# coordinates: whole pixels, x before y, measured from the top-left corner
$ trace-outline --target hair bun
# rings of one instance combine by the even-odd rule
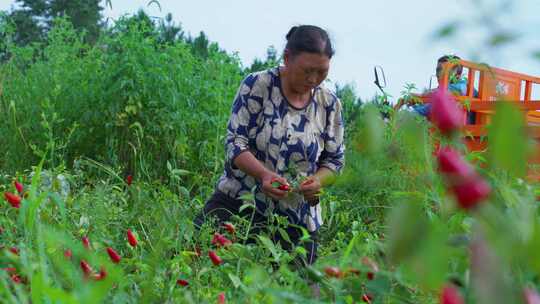
[[[290,38],[298,28],[298,26],[293,26],[289,31],[286,36],[287,42]]]

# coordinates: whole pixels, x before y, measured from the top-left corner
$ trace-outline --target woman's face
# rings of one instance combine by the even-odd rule
[[[327,76],[329,69],[330,60],[328,56],[320,54],[302,52],[294,56],[287,52],[285,54],[285,65],[289,84],[294,91],[301,94],[308,93],[312,89],[321,84]]]

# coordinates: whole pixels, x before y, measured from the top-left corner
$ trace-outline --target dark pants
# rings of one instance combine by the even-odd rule
[[[251,208],[247,208],[240,212],[239,208],[243,204],[241,200],[234,199],[217,190],[206,203],[203,212],[196,217],[194,221],[195,226],[198,230],[209,218],[215,217],[219,226],[230,220],[231,216],[236,215],[251,221],[250,235],[256,235],[262,232],[270,232],[267,228],[269,222],[268,218]],[[279,232],[275,232],[271,237],[274,242],[280,244],[283,249],[290,251],[297,246],[302,235],[301,228],[290,225],[286,228],[286,232],[291,242],[284,239]],[[302,242],[307,253],[301,262],[305,265],[310,265],[314,263],[317,257],[317,232],[310,232],[310,240]],[[254,243],[256,239],[249,238],[246,243]]]

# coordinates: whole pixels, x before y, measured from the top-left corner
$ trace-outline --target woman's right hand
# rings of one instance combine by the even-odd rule
[[[274,199],[278,200],[282,199],[287,195],[289,191],[285,190],[281,190],[278,188],[272,185],[275,181],[290,188],[288,181],[284,178],[273,172],[267,172],[262,176],[261,181],[262,186],[261,188],[262,192]]]

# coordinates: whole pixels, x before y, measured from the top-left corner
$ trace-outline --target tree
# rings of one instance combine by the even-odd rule
[[[76,30],[86,32],[85,38],[87,42],[92,42],[96,41],[100,33],[103,7],[100,6],[100,0],[15,0],[16,4],[19,8],[12,10],[7,17],[15,26],[14,41],[19,45],[26,45],[32,42],[37,42],[44,41],[47,32],[51,29],[54,19],[58,17],[68,17]]]
[[[172,14],[168,13],[165,18],[165,20],[161,20],[159,26],[159,31],[160,35],[159,40],[162,43],[174,43],[178,41],[182,41],[184,38],[184,33],[182,29],[181,25],[176,25],[173,20]]]
[[[261,60],[258,58],[255,59],[249,68],[246,69],[246,72],[249,73],[267,69],[273,67],[277,66],[279,64],[279,60],[278,56],[277,51],[274,46],[269,46],[267,49],[266,59],[265,60]]]

